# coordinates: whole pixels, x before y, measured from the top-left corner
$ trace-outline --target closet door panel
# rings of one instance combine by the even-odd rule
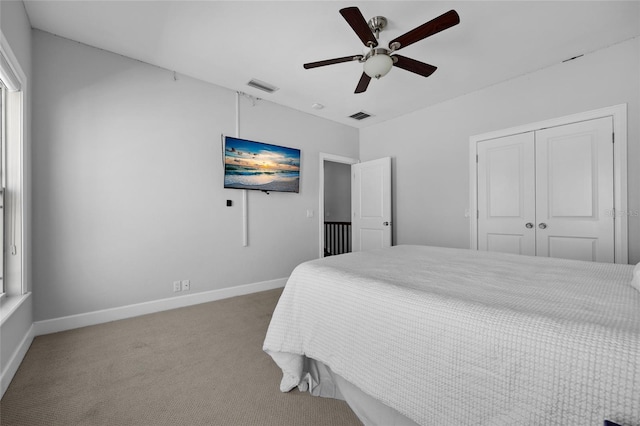
[[[484,250],[520,254],[535,255],[535,231],[532,227],[535,220],[535,190],[534,137],[533,133],[526,133],[481,142],[477,144],[478,162],[477,170],[478,176],[478,250]]]
[[[613,148],[612,141],[613,125],[611,117],[597,119],[535,131],[536,151],[536,239],[537,255],[605,262],[614,262],[614,218],[611,212],[613,208]]]
[[[596,238],[573,237],[557,236],[550,236],[546,239],[547,245],[546,250],[550,257],[591,261],[598,261],[598,256],[597,250],[598,248],[598,239]]]

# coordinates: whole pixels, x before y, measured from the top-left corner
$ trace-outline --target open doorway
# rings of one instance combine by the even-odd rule
[[[351,165],[358,163],[356,159],[320,153],[320,168],[319,230],[319,257],[323,257],[351,252]]]

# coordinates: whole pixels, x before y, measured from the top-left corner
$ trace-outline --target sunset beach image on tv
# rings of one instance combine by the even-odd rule
[[[247,189],[280,192],[299,192],[300,162],[300,150],[259,142],[241,139],[225,136],[224,161],[225,166],[224,183],[224,188]]]

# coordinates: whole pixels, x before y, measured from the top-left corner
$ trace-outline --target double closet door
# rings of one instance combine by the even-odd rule
[[[605,117],[596,119],[478,142],[477,151],[478,249],[492,251],[603,262],[614,262],[614,197],[613,118]]]

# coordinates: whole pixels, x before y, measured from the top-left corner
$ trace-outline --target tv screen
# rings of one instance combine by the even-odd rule
[[[245,189],[280,192],[299,192],[300,162],[300,150],[259,142],[225,136],[224,152],[224,188]]]

